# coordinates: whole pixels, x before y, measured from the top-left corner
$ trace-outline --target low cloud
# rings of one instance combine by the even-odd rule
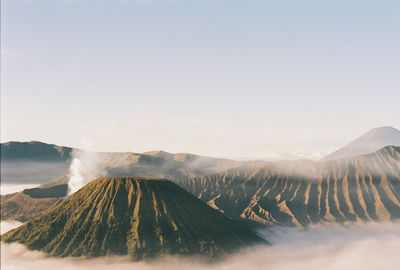
[[[8,232],[8,231],[17,227],[23,224],[23,223],[16,221],[2,221],[0,225],[0,228],[1,234]]]
[[[0,189],[1,196],[2,195],[9,194],[22,191],[25,189],[27,189],[34,188],[38,186],[38,184],[1,184]]]
[[[5,161],[1,160],[1,184],[36,184],[36,186],[45,183],[63,175],[68,172],[69,160],[60,162],[56,161],[52,162],[38,161],[29,161],[25,160],[19,161]]]
[[[271,247],[255,248],[247,249],[216,264],[205,264],[195,260],[175,257],[169,257],[151,262],[131,262],[125,257],[112,257],[92,259],[52,258],[40,252],[27,250],[24,246],[17,244],[4,244],[1,251],[2,269],[39,269],[48,270],[56,269],[60,270],[71,269],[89,270],[94,269],[99,270],[118,269],[125,270],[132,269],[145,270],[149,269],[158,270],[177,270],[181,269],[204,270],[208,269],[223,270],[261,269],[278,270],[305,270],[314,269],[335,270],[350,269],[354,270],[397,269],[400,262],[398,254],[400,247],[400,223],[370,223],[345,226],[315,226],[306,231],[295,229],[284,229],[264,230],[260,232],[267,236],[275,244]]]
[[[244,153],[238,153],[240,152],[229,154],[219,153],[215,153],[214,156],[231,159],[238,160],[262,160],[271,161],[294,160],[304,159],[315,160],[319,160],[326,156],[326,153],[320,152],[281,152],[266,150],[259,151]]]

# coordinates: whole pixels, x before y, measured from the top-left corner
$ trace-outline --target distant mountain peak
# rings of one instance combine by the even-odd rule
[[[367,154],[377,151],[383,147],[390,145],[396,146],[400,146],[400,131],[392,126],[375,127],[348,144],[336,151],[330,154],[323,159],[324,161],[350,157],[353,156]]]

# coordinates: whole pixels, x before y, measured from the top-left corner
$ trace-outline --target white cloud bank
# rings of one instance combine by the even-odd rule
[[[27,250],[24,246],[17,244],[3,244],[1,249],[2,269],[13,270],[27,269],[58,270],[76,269],[81,270],[100,270],[117,269],[126,270],[130,269],[143,270],[178,270],[182,269],[201,270],[244,270],[260,269],[277,270],[308,270],[313,269],[336,270],[350,269],[355,270],[374,270],[378,269],[393,270],[398,269],[400,264],[400,257],[397,253],[400,249],[400,223],[382,224],[371,223],[367,224],[353,225],[346,227],[335,226],[327,227],[320,226],[314,227],[307,231],[301,231],[294,229],[288,229],[284,231],[263,232],[274,242],[274,246],[268,247],[248,249],[227,259],[221,263],[213,264],[203,264],[195,260],[172,257],[162,259],[149,263],[128,261],[126,257],[120,257],[89,259],[76,259],[66,258],[62,259],[47,257],[41,252]]]
[[[25,189],[34,188],[40,185],[38,184],[6,184],[2,183],[0,189],[1,196],[2,195],[18,192],[19,192]]]
[[[238,160],[259,160],[274,161],[297,160],[301,159],[316,160],[320,160],[327,155],[323,152],[281,152],[266,150],[262,151],[258,151],[242,153],[239,152],[227,154],[228,153],[215,153],[211,155],[217,157]]]
[[[0,224],[0,230],[1,234],[2,234],[21,225],[23,224],[23,223],[16,221],[2,221]]]

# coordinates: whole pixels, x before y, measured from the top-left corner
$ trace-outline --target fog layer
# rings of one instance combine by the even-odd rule
[[[21,225],[23,224],[23,223],[16,221],[2,221],[0,226],[0,230],[1,234],[2,234]]]
[[[43,162],[21,161],[1,161],[1,183],[16,184],[35,184],[39,185],[45,183],[63,175],[68,172],[69,165],[70,161],[60,162]]]
[[[0,187],[0,191],[1,195],[3,195],[18,192],[25,190],[23,189],[28,189],[37,187],[39,185],[37,184],[7,184],[1,183]]]
[[[163,258],[150,263],[140,262],[131,262],[125,257],[113,257],[93,259],[76,259],[66,258],[62,259],[47,257],[42,252],[30,251],[20,244],[3,244],[1,252],[2,264],[2,269],[37,269],[50,270],[54,269],[63,270],[72,269],[93,270],[120,269],[124,270],[133,269],[145,270],[150,269],[160,270],[169,269],[187,269],[198,270],[214,269],[218,270],[241,269],[300,270],[318,269],[335,270],[350,269],[354,270],[397,269],[400,263],[400,257],[397,253],[400,249],[400,223],[379,224],[375,223],[366,224],[350,225],[346,227],[336,226],[325,227],[321,226],[313,227],[307,231],[302,231],[295,229],[290,229],[267,231],[261,231],[275,244],[271,247],[255,248],[245,250],[217,264],[205,264],[198,260],[173,257]]]

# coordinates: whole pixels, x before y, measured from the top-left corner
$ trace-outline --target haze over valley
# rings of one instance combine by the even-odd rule
[[[201,0],[84,0],[1,0],[0,136],[1,270],[125,269],[152,270],[204,269],[333,270],[398,270],[400,243],[400,2],[388,0],[295,0],[278,1],[232,0],[217,1]]]

